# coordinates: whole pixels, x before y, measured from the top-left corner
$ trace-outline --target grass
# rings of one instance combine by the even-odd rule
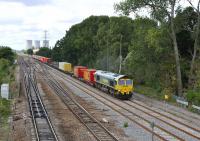
[[[123,127],[126,128],[128,127],[128,122],[124,122],[124,123]]]
[[[0,99],[0,116],[4,118],[7,118],[10,114],[11,113],[10,106],[11,101],[9,100],[4,99]]]
[[[136,92],[144,95],[151,98],[160,99],[160,100],[164,98],[164,95],[163,95],[157,91],[157,90],[150,87],[145,86],[141,85],[138,85],[136,86],[134,91]]]
[[[9,137],[10,128],[9,127],[8,118],[11,114],[11,106],[12,100],[8,100],[0,98],[0,132],[1,136],[0,137],[0,141],[3,140],[7,140]],[[15,80],[15,77],[16,65],[7,66],[9,67],[4,68],[0,68],[0,86],[3,83],[9,83],[9,89],[11,97],[15,97],[15,96],[18,92],[18,86]]]
[[[150,87],[144,86],[143,86],[139,85],[141,86],[136,86],[134,91],[140,94],[142,94],[148,97],[159,100],[164,100],[164,92],[160,92],[157,90]],[[169,100],[166,102],[168,102],[174,105],[177,105],[176,101],[170,94]],[[199,111],[194,109],[190,106],[189,105],[188,110],[194,113],[200,114],[200,113]],[[195,98],[197,99],[196,96]]]
[[[7,140],[10,130],[9,128],[8,117],[10,116],[11,112],[10,104],[11,102],[10,100],[2,99],[0,99],[0,131],[1,135],[0,137],[0,141]]]
[[[164,92],[165,91],[161,92],[159,90],[146,86],[140,85],[138,85],[136,86],[134,91],[140,94],[142,94],[148,97],[159,100],[165,100],[164,98],[166,93]],[[175,101],[172,97],[172,93],[168,92],[167,93],[169,96],[168,102],[174,103]]]

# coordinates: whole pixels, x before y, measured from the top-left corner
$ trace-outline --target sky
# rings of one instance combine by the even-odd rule
[[[113,5],[121,0],[0,0],[0,10],[1,8],[0,17],[0,45],[7,46],[17,50],[26,49],[26,40],[44,40],[44,30],[48,31],[47,35],[50,42],[50,46],[54,46],[56,41],[60,39],[64,36],[66,31],[73,25],[79,23],[83,20],[92,15],[102,15],[115,16],[119,15],[114,11]]]
[[[26,40],[44,40],[44,31],[46,30],[48,31],[47,35],[50,42],[50,46],[54,46],[57,40],[61,39],[65,34],[66,30],[67,30],[73,25],[78,23],[92,15],[100,15],[117,16],[120,14],[115,12],[113,7],[114,3],[117,3],[123,0],[0,0],[0,10],[1,8],[0,17],[0,45],[7,46],[17,50],[26,49]]]

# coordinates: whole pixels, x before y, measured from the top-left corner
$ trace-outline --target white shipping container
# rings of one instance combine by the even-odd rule
[[[64,66],[65,62],[59,62],[59,69],[64,70]]]
[[[4,98],[9,99],[9,84],[2,84],[1,87],[1,97]]]
[[[59,62],[59,69],[64,71],[67,72],[71,72],[72,70],[71,63],[63,62]]]

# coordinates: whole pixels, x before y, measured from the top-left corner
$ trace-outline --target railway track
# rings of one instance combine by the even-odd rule
[[[157,109],[151,108],[144,104],[136,100],[131,100],[129,101],[125,101],[125,103],[133,107],[141,110],[146,113],[151,114],[149,115],[157,117],[160,120],[164,122],[165,122],[166,119],[168,119],[172,122],[171,123],[175,122],[194,131],[200,133],[200,129],[199,128],[190,126],[189,123],[187,123],[183,122],[181,118],[176,116],[172,116],[172,115],[166,112],[158,111]],[[171,126],[173,126],[172,124]],[[199,137],[198,139],[200,139]]]
[[[70,96],[70,92],[65,89],[54,79],[53,78],[49,72],[48,74],[48,71],[46,67],[44,66],[43,70],[42,68],[43,73],[42,74],[47,83],[61,99],[65,104],[78,119],[83,123],[94,136],[98,141],[118,141],[118,139],[110,132],[98,121],[85,110],[74,98]]]
[[[191,126],[180,121],[175,119],[177,117],[171,117],[164,114],[143,106],[140,104],[136,103],[133,101],[135,103],[131,103],[131,101],[126,101],[125,103],[131,107],[140,111],[141,111],[147,115],[149,115],[158,120],[164,123],[172,129],[173,128],[177,129],[176,130],[168,131],[163,127],[157,125],[158,129],[159,129],[165,132],[169,135],[174,137],[174,139],[181,140],[200,140],[199,135],[199,129],[191,127]],[[70,83],[75,83],[72,85],[76,85],[76,87],[84,91],[91,96],[94,97],[95,94],[93,94],[98,92],[96,91],[88,90],[88,87],[83,84],[82,83],[75,80],[74,80],[68,76],[68,79],[62,78],[69,82],[70,79]],[[180,132],[183,134],[188,136],[187,138],[183,138],[179,132],[177,136],[174,132],[173,134],[174,131]],[[103,98],[116,105],[119,103],[115,102],[114,102],[104,96],[102,96]],[[147,122],[149,121],[140,116],[136,115],[137,116],[141,119],[145,120]],[[134,115],[134,113],[127,109],[122,108],[125,110],[126,110]],[[95,98],[97,99],[105,104],[105,102],[99,98]],[[67,75],[62,74],[62,76],[64,75],[66,78],[66,76]],[[172,137],[170,137],[170,140],[172,140]],[[57,74],[60,75],[61,75],[61,73]],[[148,129],[148,128],[146,130],[150,131]],[[54,71],[55,72],[58,70]],[[79,87],[81,86],[82,88]],[[158,136],[159,138],[159,133]],[[100,93],[99,91],[98,93]],[[123,114],[122,112],[121,114]],[[131,121],[133,121],[132,119]],[[155,134],[156,136],[156,133]]]
[[[34,129],[35,133],[35,137],[32,137],[32,140],[43,141],[58,141],[58,138],[55,132],[44,105],[40,97],[40,94],[38,89],[37,84],[34,73],[30,65],[28,65],[21,57],[20,62],[21,66],[24,76],[23,80],[25,87],[25,91],[27,95],[29,106],[33,124]]]
[[[178,108],[174,108],[174,106],[170,105],[167,103],[161,103],[160,101],[156,101],[152,99],[148,99],[148,100],[142,95],[135,93],[134,94],[134,99],[131,99],[131,101],[137,102],[147,107],[150,107],[157,110],[158,111],[163,112],[168,115],[166,116],[172,116],[177,118],[175,119],[181,119],[181,120],[183,119],[189,123],[191,123],[197,127],[200,127],[200,121],[199,123],[200,118],[197,114],[189,112],[184,109],[177,107]],[[144,103],[146,104],[143,104]]]

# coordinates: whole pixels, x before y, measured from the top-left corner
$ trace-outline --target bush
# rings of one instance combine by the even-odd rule
[[[32,55],[33,55],[33,50],[32,49],[28,49],[27,52],[27,54]]]
[[[124,122],[124,126],[123,124],[124,128],[126,128],[128,127],[128,122]]]
[[[186,97],[189,103],[196,105],[200,105],[200,91],[192,90],[188,90],[187,95],[186,93]]]
[[[10,113],[11,112],[10,107],[10,101],[5,99],[0,99],[0,116],[4,117],[8,117],[8,116]]]
[[[142,85],[139,86],[138,84],[136,87],[135,85],[135,90],[134,91],[136,92],[144,95],[152,98],[161,99],[159,100],[163,99],[163,96],[161,92],[159,91],[161,90],[154,89],[154,88]]]
[[[10,61],[10,63],[13,63],[14,61],[15,55],[11,48],[9,47],[1,47],[0,45],[0,60],[2,58],[6,59]]]

